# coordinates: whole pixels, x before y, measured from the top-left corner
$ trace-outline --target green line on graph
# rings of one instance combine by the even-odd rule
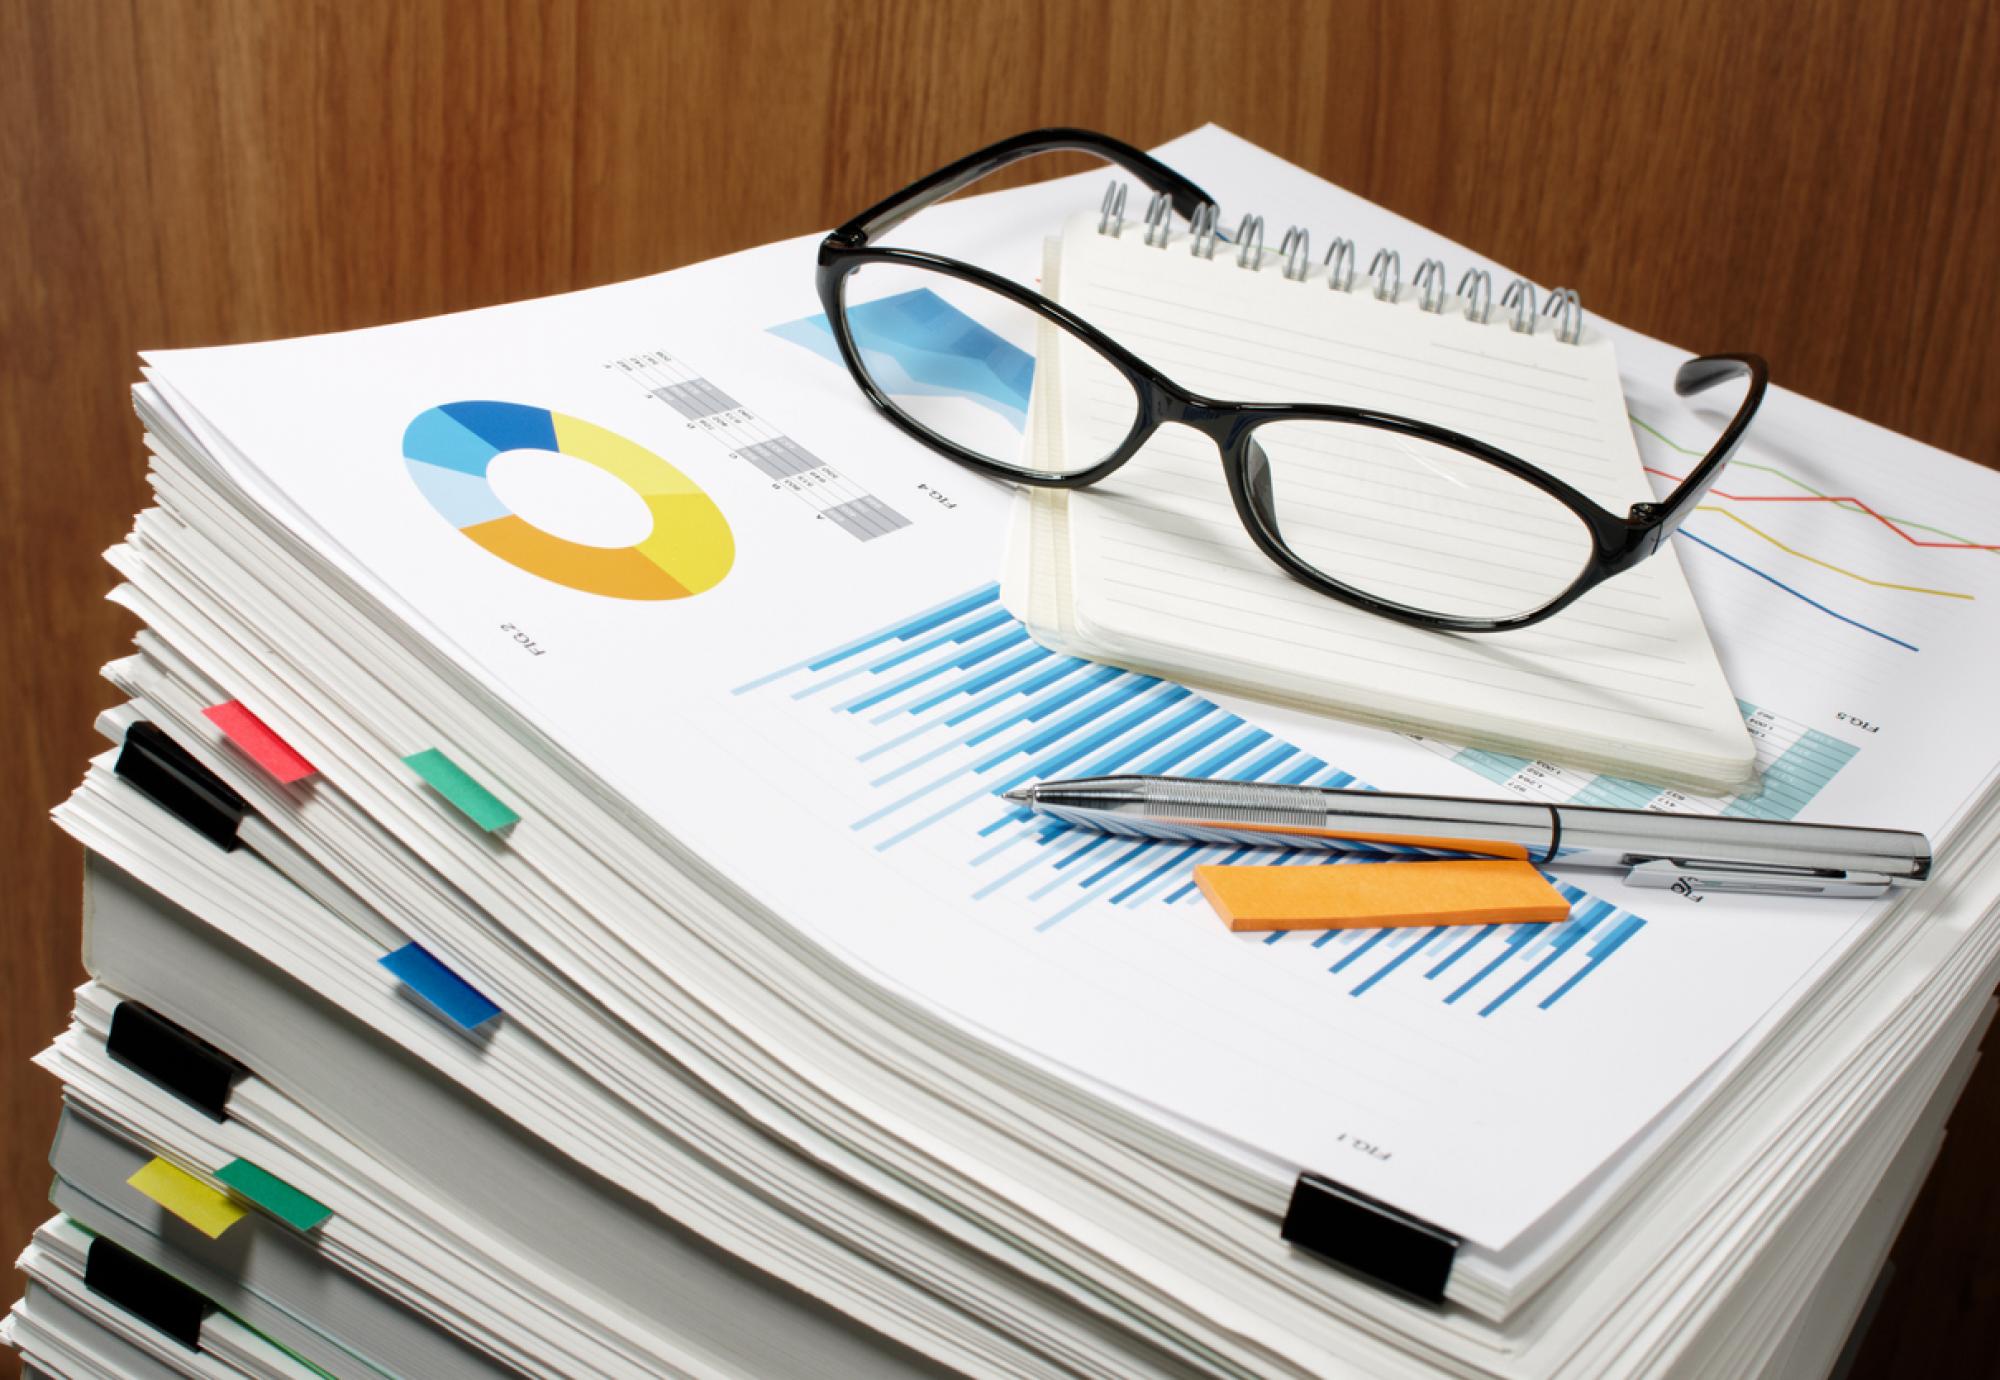
[[[1756,470],[1773,475],[1817,498],[1826,500],[1841,510],[1866,516],[1883,516],[1891,523],[1939,535],[1974,549],[1981,549],[1984,544],[1937,527],[1906,518],[1887,515],[1878,515],[1851,499],[1831,497],[1790,473],[1778,468],[1738,458],[1730,461],[1730,467]],[[1636,415],[1627,413],[1632,423],[1678,453],[1700,459],[1705,453],[1682,446]]]

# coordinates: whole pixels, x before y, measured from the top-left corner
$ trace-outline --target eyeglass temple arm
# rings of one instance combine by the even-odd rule
[[[1125,169],[1154,191],[1167,192],[1177,213],[1189,218],[1200,205],[1216,203],[1199,187],[1138,148],[1111,137],[1088,130],[1072,128],[1049,128],[1026,132],[998,142],[947,165],[865,211],[834,231],[836,237],[852,244],[863,245],[913,215],[1007,165],[1038,154],[1065,150],[1094,154]]]
[[[1734,416],[1704,458],[1682,480],[1671,493],[1659,501],[1634,505],[1629,515],[1635,541],[1645,539],[1647,550],[1656,550],[1674,533],[1711,489],[1742,440],[1763,399],[1769,381],[1766,362],[1755,354],[1720,354],[1689,359],[1675,374],[1675,391],[1682,397],[1692,396],[1724,382],[1748,376],[1750,385]]]

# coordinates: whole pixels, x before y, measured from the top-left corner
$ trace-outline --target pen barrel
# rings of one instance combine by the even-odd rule
[[[1092,803],[1111,817],[1186,830],[1189,839],[1339,851],[1443,851],[1474,856],[1543,861],[1555,840],[1551,811],[1547,805],[1485,799],[1402,795],[1394,793],[1264,784],[1175,780],[1171,782],[1133,782],[1132,788]],[[1116,828],[1100,817],[1095,826]]]
[[[1458,797],[1443,797],[1289,785],[1128,776],[1092,778],[1041,788],[1034,807],[1055,818],[1094,830],[1185,842],[1386,854],[1451,854],[1620,870],[1634,886],[1774,895],[1871,896],[1924,881],[1931,869],[1931,846],[1922,834],[1904,831]]]
[[[1932,862],[1930,844],[1923,834],[1894,830],[1578,807],[1554,807],[1558,830],[1555,860],[1568,865],[1632,869],[1658,863],[1662,869],[1701,873],[1703,864],[1723,864],[1747,880],[1765,872],[1773,878],[1795,874],[1803,877],[1876,876],[1890,885],[1912,885],[1927,878]]]

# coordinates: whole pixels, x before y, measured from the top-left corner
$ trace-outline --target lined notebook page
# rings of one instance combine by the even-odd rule
[[[1739,783],[1751,772],[1753,749],[1675,556],[1666,550],[1539,626],[1507,634],[1443,634],[1410,627],[1336,603],[1286,576],[1252,545],[1230,501],[1217,448],[1187,428],[1167,427],[1112,478],[1068,497],[1070,557],[1063,640],[1101,656],[1391,725],[1423,728],[1489,746],[1705,787]],[[1193,391],[1228,400],[1337,402],[1416,417],[1490,442],[1554,473],[1615,513],[1653,497],[1633,441],[1610,342],[1587,331],[1582,344],[1561,344],[1547,324],[1531,337],[1510,330],[1497,309],[1490,325],[1418,310],[1407,286],[1398,302],[1378,302],[1365,278],[1349,293],[1329,288],[1322,268],[1302,282],[1284,279],[1273,254],[1253,273],[1224,245],[1211,260],[1190,255],[1184,235],[1161,249],[1145,245],[1136,226],[1117,238],[1097,234],[1095,215],[1081,215],[1064,230],[1057,269],[1059,299]],[[1476,503],[1431,505],[1414,521],[1396,474],[1349,466],[1328,477],[1322,528],[1310,537],[1382,576],[1386,592],[1474,594],[1488,552],[1504,580],[1510,556]],[[1034,429],[1052,467],[1072,467],[1109,452],[1130,414],[1076,344],[1057,345],[1049,425]],[[1459,482],[1418,472],[1418,483]]]

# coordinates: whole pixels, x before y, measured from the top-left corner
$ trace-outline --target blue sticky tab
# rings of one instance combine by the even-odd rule
[[[411,942],[377,960],[401,981],[457,1025],[470,1031],[499,1014],[501,1009],[443,964],[419,944]]]

